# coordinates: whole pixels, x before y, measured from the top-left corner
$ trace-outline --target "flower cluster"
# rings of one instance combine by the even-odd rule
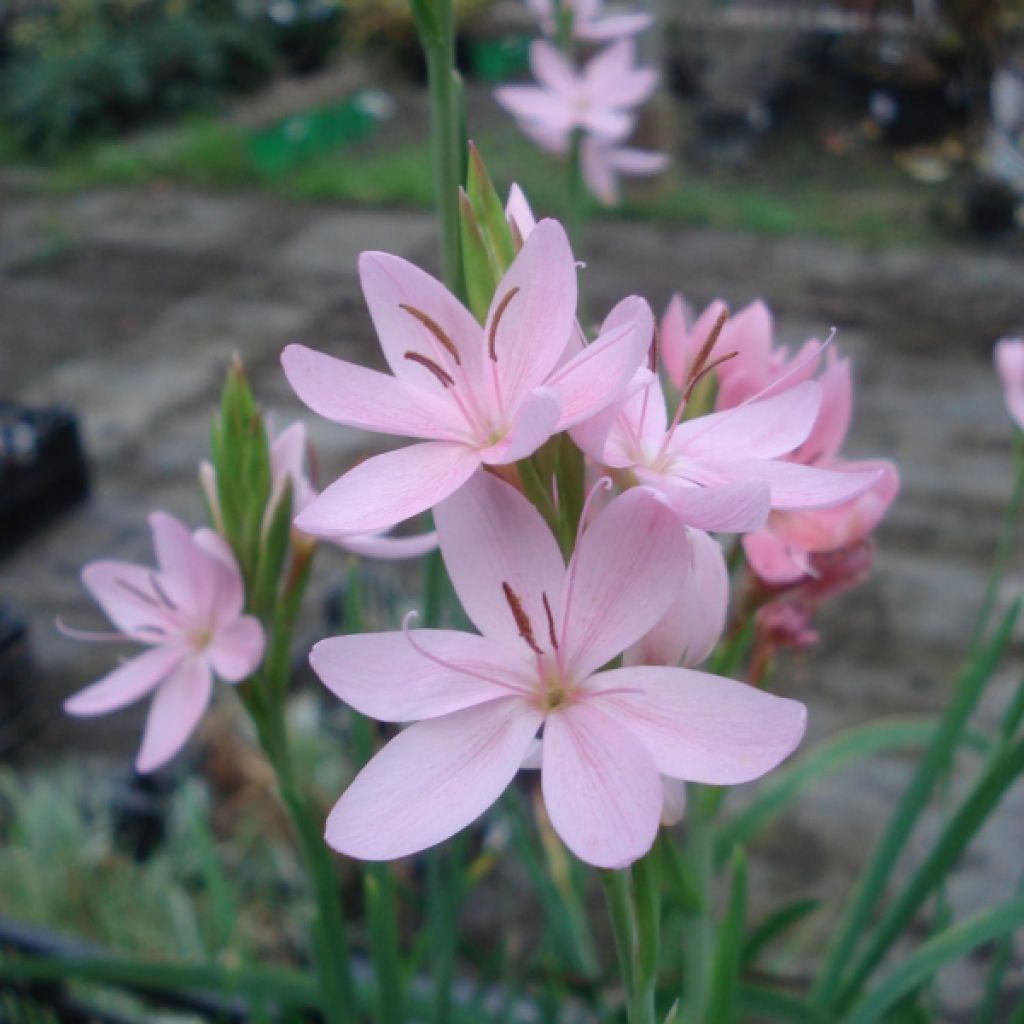
[[[655,70],[636,66],[636,47],[631,37],[651,25],[651,16],[640,13],[602,17],[599,0],[577,0],[559,12],[546,0],[529,0],[545,34],[556,39],[567,35],[572,40],[609,43],[579,67],[550,40],[537,40],[531,46],[530,63],[537,85],[505,85],[496,90],[496,100],[515,117],[522,131],[544,149],[559,155],[567,154],[578,136],[581,177],[600,202],[611,206],[619,200],[619,175],[655,175],[668,165],[666,154],[622,145],[636,127],[636,111],[653,94],[659,78]],[[559,30],[558,13],[565,13],[567,33]]]
[[[324,538],[383,529],[432,508],[445,566],[478,635],[404,625],[401,632],[335,637],[315,646],[311,663],[327,687],[358,711],[384,722],[413,723],[389,742],[357,777],[330,815],[326,837],[337,850],[366,860],[399,857],[441,842],[482,814],[522,768],[540,767],[542,793],[553,828],[580,859],[606,868],[629,864],[650,849],[660,821],[678,818],[684,781],[729,785],[757,778],[789,755],[804,733],[805,709],[798,703],[695,668],[719,642],[726,620],[730,578],[716,533],[743,533],[754,554],[774,543],[805,578],[815,579],[814,555],[849,548],[871,529],[894,492],[895,471],[885,463],[840,463],[835,456],[849,419],[832,399],[849,381],[848,365],[830,356],[817,380],[823,346],[813,343],[791,360],[751,323],[767,316],[759,305],[732,320],[718,303],[691,326],[681,300],[673,300],[660,332],[644,299],[628,296],[613,308],[590,343],[577,323],[575,262],[565,232],[555,220],[535,221],[521,190],[513,190],[506,216],[521,248],[497,285],[483,325],[437,281],[398,257],[368,252],[360,261],[361,285],[391,373],[376,372],[293,344],[282,356],[287,379],[307,406],[341,424],[414,438],[417,442],[361,462],[300,512],[298,528]],[[551,444],[570,444],[594,481],[577,515],[558,471],[544,477]]]

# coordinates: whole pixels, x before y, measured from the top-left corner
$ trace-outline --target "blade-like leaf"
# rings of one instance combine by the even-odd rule
[[[737,848],[732,855],[732,881],[729,898],[724,917],[717,935],[708,996],[704,1019],[706,1024],[729,1024],[736,1020],[736,999],[743,948],[743,935],[745,926],[747,873],[745,853],[742,848]]]
[[[742,960],[743,966],[749,966],[755,963],[761,952],[781,935],[821,907],[822,901],[815,899],[803,899],[788,904],[766,917],[748,936],[744,945]]]

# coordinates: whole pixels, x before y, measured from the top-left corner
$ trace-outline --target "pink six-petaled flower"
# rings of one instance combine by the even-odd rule
[[[600,867],[622,867],[643,855],[654,841],[663,807],[662,776],[722,785],[751,781],[774,767],[795,748],[805,729],[805,709],[797,702],[772,696],[735,681],[680,668],[633,666],[602,671],[603,666],[641,638],[661,619],[676,595],[687,554],[686,537],[673,513],[653,493],[638,487],[614,499],[582,533],[567,569],[556,541],[537,512],[516,489],[487,473],[480,473],[434,510],[443,557],[461,602],[482,635],[429,629],[333,638],[316,644],[310,658],[315,671],[336,695],[369,717],[392,722],[416,722],[389,742],[360,773],[330,813],[325,837],[338,851],[363,859],[389,859],[411,854],[441,842],[474,820],[498,798],[524,763],[542,729],[541,786],[550,821],[567,846],[582,859]]]

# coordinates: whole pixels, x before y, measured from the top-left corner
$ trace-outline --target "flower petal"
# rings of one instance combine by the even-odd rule
[[[561,417],[558,423],[558,431],[564,430],[592,416],[620,398],[650,349],[654,332],[653,314],[645,300],[634,295],[617,304],[605,322],[613,325],[605,328],[596,340],[557,371],[545,384],[557,392],[561,402]]]
[[[445,396],[442,386],[428,371],[422,370],[430,379],[421,383],[417,380],[406,381],[294,344],[286,347],[280,358],[286,377],[299,398],[313,411],[333,421],[363,430],[414,438],[439,439],[468,439],[469,432],[465,419],[454,404]]]
[[[523,670],[530,667],[509,657],[491,641],[477,635],[448,630],[416,629],[408,636],[403,632],[354,634],[325,639],[315,644],[309,656],[312,669],[330,691],[361,713],[379,721],[408,722],[441,716],[495,699],[510,696],[510,687],[524,687]],[[449,669],[437,661],[449,663]]]
[[[556,47],[543,40],[536,40],[530,45],[529,56],[530,67],[539,84],[555,93],[572,94],[577,88],[577,78],[574,68]]]
[[[545,382],[562,354],[575,322],[577,291],[576,267],[566,232],[558,222],[546,218],[537,224],[497,287],[485,325],[485,336],[494,357],[503,406],[506,411],[514,409],[528,393]]]
[[[563,601],[561,649],[569,674],[588,675],[633,644],[661,619],[676,596],[681,582],[679,567],[686,557],[686,537],[675,514],[646,488],[635,488],[614,499],[582,534],[570,564]]]
[[[453,493],[477,470],[481,462],[479,452],[467,445],[438,441],[425,442],[386,452],[356,466],[325,490],[295,519],[295,526],[304,533],[329,539],[339,538],[347,534],[383,531],[424,511]]]
[[[499,465],[513,463],[530,456],[558,430],[561,407],[559,395],[553,390],[545,386],[536,389],[524,398],[516,410],[511,428],[506,436],[492,447],[482,450],[482,461],[489,465]]]
[[[515,776],[543,718],[539,711],[516,698],[504,698],[415,724],[397,735],[364,768],[335,805],[327,820],[326,841],[342,854],[366,860],[387,860],[409,855],[440,843],[472,822],[494,803]]]
[[[674,666],[683,661],[688,666],[694,666],[705,660],[719,641],[725,625],[729,596],[729,576],[721,546],[716,540],[701,530],[687,530],[689,558],[685,568],[680,567],[683,581],[676,598],[663,618],[643,637],[626,652],[625,663]]]
[[[164,512],[154,512],[149,517],[155,552],[160,570],[159,581],[161,588],[177,607],[189,616],[203,620],[209,616],[217,595],[217,567],[196,545],[191,531],[178,519]]]
[[[263,628],[257,617],[246,615],[229,622],[218,630],[208,649],[208,658],[213,671],[224,681],[230,683],[240,682],[252,674],[262,661],[265,644]]]
[[[162,683],[156,691],[148,713],[143,739],[136,761],[136,770],[143,773],[153,771],[165,764],[179,752],[193,732],[209,703],[212,690],[212,678],[208,666],[200,659],[189,659],[181,663],[173,675]]]
[[[202,552],[209,563],[215,579],[214,593],[215,597],[209,615],[209,625],[226,624],[236,620],[243,610],[245,598],[244,582],[233,551],[222,535],[208,528],[199,528],[191,535],[196,548]]]
[[[537,510],[518,490],[486,471],[475,476],[457,492],[435,508],[434,515],[445,564],[460,602],[476,627],[487,637],[507,643],[528,653],[502,586],[507,583],[517,597],[540,645],[549,648],[547,617],[543,601],[546,593],[549,606],[555,615],[559,614],[566,566],[557,542]]]
[[[147,567],[121,561],[103,560],[89,563],[83,568],[81,576],[84,585],[116,628],[131,638],[147,643],[153,643],[155,639],[178,634],[181,629],[177,617],[155,594],[152,581],[156,572]]]
[[[588,21],[577,27],[576,34],[582,39],[594,42],[610,41],[623,36],[634,35],[647,29],[653,22],[653,17],[645,13],[626,13]]]
[[[687,796],[686,783],[681,780],[671,778],[667,776],[662,776],[663,804],[660,822],[663,826],[670,827],[679,823],[685,815]]]
[[[734,680],[688,669],[639,666],[604,672],[590,678],[592,703],[633,733],[652,755],[660,772],[674,778],[716,785],[738,784],[756,779],[781,763],[798,745],[806,728],[806,708],[798,702],[775,696]]]
[[[101,679],[68,698],[64,703],[64,711],[75,716],[87,716],[102,715],[129,705],[145,696],[173,671],[183,658],[182,651],[170,647],[160,646],[149,649],[125,662]]]
[[[791,452],[806,440],[818,416],[821,403],[821,388],[816,382],[808,381],[775,396],[681,423],[676,429],[671,442],[671,450],[688,458],[727,458],[737,451],[749,458],[773,458]]]
[[[696,486],[663,474],[657,474],[638,468],[635,473],[639,481],[661,493],[683,524],[702,530],[729,533],[743,533],[759,529],[766,523],[771,507],[769,486],[762,481],[752,480],[708,486]]]
[[[721,462],[703,459],[703,466],[724,481],[758,481],[766,483],[770,488],[772,508],[781,510],[823,508],[839,504],[864,493],[877,483],[883,472],[879,469],[848,472],[822,469],[782,460],[750,458]]]
[[[496,89],[494,95],[497,102],[515,117],[535,124],[547,133],[567,134],[572,128],[575,120],[570,109],[559,97],[548,90],[537,86],[521,85],[505,85]]]
[[[645,854],[651,847],[657,834],[663,799],[661,780],[651,755],[636,738],[592,702],[580,702],[547,717],[543,741],[542,792],[551,823],[568,848],[583,861],[601,868],[623,868]]]

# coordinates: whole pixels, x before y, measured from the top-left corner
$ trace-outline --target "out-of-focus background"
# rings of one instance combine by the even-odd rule
[[[112,649],[76,643],[56,632],[57,616],[78,627],[102,626],[77,577],[82,563],[99,556],[148,561],[147,512],[161,507],[198,524],[204,515],[195,475],[226,364],[236,351],[280,426],[301,415],[310,427],[324,483],[382,442],[304,413],[277,365],[281,346],[295,340],[374,366],[381,362],[354,272],[359,251],[382,248],[437,269],[424,68],[403,0],[0,0],[0,762],[0,914],[95,944],[154,955],[289,962],[303,957],[298,872],[263,769],[229,700],[222,700],[184,756],[157,779],[142,783],[130,771],[143,709],[89,722],[63,718],[61,700],[111,667]],[[1020,0],[663,0],[640,57],[662,69],[662,88],[637,129],[636,143],[672,154],[666,173],[628,186],[621,209],[597,213],[586,234],[584,282],[595,315],[629,292],[644,294],[659,312],[676,289],[697,307],[719,295],[735,309],[762,295],[774,309],[778,334],[792,344],[839,327],[837,345],[854,359],[858,391],[850,453],[898,460],[904,488],[883,530],[872,581],[837,600],[820,622],[821,644],[781,664],[772,685],[809,703],[812,741],[861,720],[941,707],[964,649],[1009,490],[1010,426],[990,364],[993,341],[1024,330],[1024,6]],[[798,895],[831,897],[848,887],[907,773],[908,759],[891,755],[851,769],[813,789],[754,852],[755,912]],[[459,0],[459,63],[465,78],[469,128],[500,188],[518,180],[539,212],[557,211],[565,189],[558,162],[538,152],[491,98],[495,84],[524,77],[535,23],[519,1]],[[960,911],[987,905],[1012,891],[1024,846],[1024,794],[1016,792],[980,839],[948,897]],[[469,911],[466,965],[476,979],[490,977],[495,914],[512,915],[504,951],[514,963],[531,963],[538,920],[519,879],[498,875]],[[302,677],[293,709],[303,757],[329,804],[346,779],[346,738],[332,701]],[[344,555],[324,550],[302,625],[304,645],[336,630],[344,604]],[[415,598],[417,567],[367,566],[371,618],[390,627]],[[966,963],[941,980],[939,1019],[970,1021],[985,965]],[[790,965],[817,943],[828,921],[814,920],[797,936]],[[991,716],[1017,680],[1010,665],[993,690]],[[226,863],[230,893],[212,863]]]

